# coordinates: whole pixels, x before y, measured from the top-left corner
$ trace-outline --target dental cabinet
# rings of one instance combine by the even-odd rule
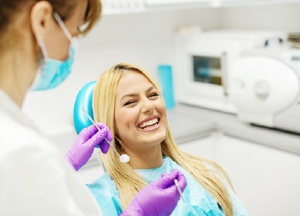
[[[216,134],[199,140],[192,141],[179,146],[180,148],[192,154],[214,160],[227,172],[234,186],[235,191],[251,215],[256,216],[267,216],[265,215],[279,216],[286,215],[295,216],[299,214],[300,185],[299,186],[300,177],[299,172],[300,160],[299,156],[260,145],[223,134]]]

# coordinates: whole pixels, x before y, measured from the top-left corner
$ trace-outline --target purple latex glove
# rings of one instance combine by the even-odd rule
[[[178,169],[174,169],[171,173],[165,174],[159,179],[153,182],[141,190],[134,198],[125,210],[121,215],[122,216],[168,216],[172,213],[178,202],[180,198],[180,195],[174,182],[176,178],[182,191],[184,190],[187,184],[184,176]]]
[[[85,165],[91,156],[96,146],[99,145],[102,152],[102,153],[106,154],[107,153],[110,146],[104,139],[105,137],[108,141],[112,141],[112,136],[110,130],[102,123],[97,123],[97,125],[100,129],[100,131],[93,125],[83,129],[79,134],[76,139],[74,143],[69,150],[65,155],[65,158],[69,161],[76,171],[77,171],[84,165]]]

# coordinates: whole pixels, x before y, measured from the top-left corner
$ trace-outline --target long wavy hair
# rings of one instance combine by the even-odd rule
[[[227,216],[233,215],[233,207],[228,193],[226,189],[226,185],[224,181],[227,181],[229,186],[232,187],[232,186],[228,177],[224,170],[218,165],[212,161],[189,154],[179,149],[172,134],[168,122],[166,139],[161,143],[162,155],[167,156],[177,163],[190,173],[192,177],[208,191],[217,201]],[[114,137],[112,144],[120,154],[125,153],[122,148],[120,141],[116,134],[116,121],[114,117],[115,109],[115,100],[117,87],[120,80],[125,72],[132,71],[140,73],[144,75],[158,90],[161,94],[159,87],[153,79],[143,69],[131,64],[125,63],[120,63],[104,72],[99,78],[96,84],[93,97],[93,105],[94,117],[96,121],[105,123],[110,129]],[[134,171],[134,170],[130,163],[121,163],[119,160],[119,156],[113,151],[107,151],[109,153],[101,155],[106,170],[114,181],[119,192],[122,208],[125,209],[137,193],[148,184]]]

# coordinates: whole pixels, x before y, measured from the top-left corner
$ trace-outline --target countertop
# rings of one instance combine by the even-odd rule
[[[196,114],[192,114],[200,110],[195,110],[191,107],[183,105],[180,105],[173,109],[167,111],[167,115],[169,124],[173,135],[177,143],[180,144],[190,141],[194,140],[210,135],[213,131],[217,129],[217,125],[215,121],[208,119],[205,120],[197,117],[195,118]]]
[[[184,130],[186,130],[191,132],[202,127],[200,125],[196,128],[193,127],[195,125],[203,123],[203,128],[208,128],[213,126],[216,128],[211,128],[211,130],[217,129],[221,131],[226,135],[249,141],[254,143],[259,144],[273,148],[279,149],[284,151],[300,155],[300,134],[291,133],[284,131],[277,130],[270,128],[262,127],[246,123],[241,121],[237,118],[235,114],[231,114],[207,109],[185,104],[177,104],[174,109],[167,112],[171,114],[169,117],[171,128],[175,128],[174,129],[173,133],[176,138],[176,133],[179,137],[177,138],[183,139],[183,137],[178,134],[180,130],[180,126],[185,126]],[[180,115],[175,118],[178,118],[178,123],[173,122],[173,115]],[[184,124],[179,123],[179,121],[182,117],[184,123]]]

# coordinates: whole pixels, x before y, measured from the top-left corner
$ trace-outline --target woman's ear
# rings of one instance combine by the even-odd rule
[[[52,14],[53,9],[51,4],[47,1],[40,1],[36,3],[33,5],[30,15],[30,20],[33,32],[34,33],[36,37],[43,40],[48,31],[49,27],[52,27],[50,26],[54,25],[54,20]]]

